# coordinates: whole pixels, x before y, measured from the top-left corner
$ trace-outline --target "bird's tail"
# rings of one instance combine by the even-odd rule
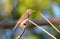
[[[17,28],[18,24],[16,24],[13,29],[14,30]]]

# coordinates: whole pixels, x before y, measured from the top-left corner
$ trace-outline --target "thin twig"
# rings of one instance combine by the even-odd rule
[[[32,21],[30,19],[29,22],[30,22],[43,31],[50,36],[55,39],[58,39],[55,37],[47,31],[41,27],[40,27]]]
[[[60,32],[49,20],[48,20],[41,12],[40,15],[52,26],[59,34]]]
[[[25,31],[25,29],[23,29],[22,33],[17,36],[16,39],[21,39],[21,38]]]

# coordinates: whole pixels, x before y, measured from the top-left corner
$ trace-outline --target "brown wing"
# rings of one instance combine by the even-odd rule
[[[19,24],[25,20],[25,19],[29,18],[29,15],[33,12],[35,11],[31,9],[30,9],[26,11],[21,17],[18,21],[17,23],[13,29],[14,31],[15,29],[18,25],[21,25]]]

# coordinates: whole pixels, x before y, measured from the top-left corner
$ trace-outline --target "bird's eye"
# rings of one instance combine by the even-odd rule
[[[22,25],[27,25],[25,23]]]

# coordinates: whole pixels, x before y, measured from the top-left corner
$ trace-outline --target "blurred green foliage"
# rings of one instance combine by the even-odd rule
[[[26,37],[26,39],[38,39],[38,37],[34,35],[33,37],[33,35],[31,36]]]
[[[39,19],[40,20],[40,18],[43,18],[40,16],[40,12],[47,15],[47,16],[53,17],[53,16],[56,16],[54,15],[54,12],[52,8],[52,5],[55,2],[60,7],[60,0],[4,0],[2,1],[2,0],[0,0],[0,22],[3,19],[3,20],[7,20],[7,19],[10,20],[11,19],[12,20],[18,19],[27,9],[33,9],[37,11],[31,14],[31,16],[30,17],[31,19]],[[49,38],[46,38],[44,36],[46,36],[45,34],[43,36],[41,32],[41,35],[40,35],[40,33],[38,33],[39,34],[35,33],[35,35],[30,36],[30,37],[28,36],[28,37],[26,37],[26,39],[49,39]],[[60,39],[60,34],[57,34],[55,33],[57,38]],[[31,30],[31,33],[34,33],[32,30],[34,30],[34,29]],[[49,28],[47,28],[48,31],[51,31],[49,30],[50,27]],[[42,37],[44,37],[44,38],[42,38]],[[49,15],[48,15],[49,12]],[[60,28],[60,27],[57,27]],[[53,30],[53,29],[51,28]],[[12,31],[11,31],[12,32]],[[54,32],[54,31],[53,31]],[[37,35],[36,34],[37,34]],[[36,35],[36,36],[35,35]],[[42,36],[41,35],[42,35]],[[47,36],[48,37],[48,36]],[[41,38],[40,37],[41,37]],[[50,39],[51,39],[51,38]]]
[[[39,18],[40,20],[40,15],[39,14],[41,10],[43,10],[47,8],[49,3],[52,1],[50,0],[19,0],[18,4],[19,2],[17,10],[19,13],[19,14],[23,14],[26,10],[32,8],[30,9],[34,9],[38,11],[34,13],[33,12],[32,18],[34,19]]]

